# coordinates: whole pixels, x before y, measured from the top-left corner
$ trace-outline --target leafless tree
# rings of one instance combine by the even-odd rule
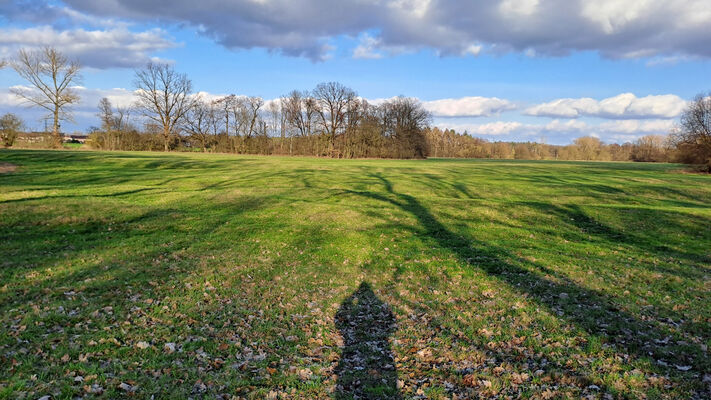
[[[266,106],[268,117],[269,131],[271,132],[271,136],[284,138],[284,131],[282,128],[282,117],[281,106],[279,101],[270,101]]]
[[[164,140],[164,151],[169,151],[170,138],[177,134],[177,129],[181,121],[194,104],[194,99],[191,95],[192,85],[186,74],[178,73],[168,64],[150,63],[144,68],[135,72],[135,79],[134,83],[137,90],[137,99],[136,107],[144,116],[162,128],[161,132]]]
[[[211,143],[218,132],[221,118],[220,112],[221,108],[219,103],[209,102],[199,97],[184,118],[184,129],[194,138],[200,142],[203,153]]]
[[[629,158],[634,161],[649,162],[667,162],[669,153],[667,146],[668,147],[669,138],[664,135],[646,135],[636,139],[630,153]]]
[[[679,128],[672,134],[671,139],[680,154],[680,161],[695,164],[706,164],[711,172],[711,92],[708,95],[698,94],[682,114]]]
[[[224,133],[229,136],[230,128],[230,118],[236,105],[236,95],[232,94],[218,99],[213,102],[215,106],[219,107],[221,119],[224,121]]]
[[[288,127],[286,132],[291,136],[309,136],[311,133],[311,122],[315,113],[315,102],[307,94],[294,90],[287,95],[281,98],[280,102],[285,121]]]
[[[32,85],[32,89],[24,88],[13,88],[11,92],[24,99],[31,104],[45,109],[51,113],[53,124],[52,137],[56,147],[62,147],[62,138],[60,132],[60,121],[72,119],[70,106],[78,102],[80,98],[77,92],[71,85],[81,82],[80,66],[77,62],[69,59],[53,48],[47,47],[35,51],[23,49],[19,51],[16,60],[11,61],[11,66],[18,74]]]
[[[108,131],[114,129],[114,121],[113,106],[108,98],[104,97],[99,102],[98,108],[99,110],[98,114],[97,114],[100,119],[103,130]]]
[[[354,91],[337,82],[328,82],[317,85],[313,92],[313,98],[315,99],[317,106],[316,110],[323,133],[329,138],[330,146],[330,150],[334,151],[335,140],[336,136],[344,131],[346,122],[346,113],[352,102],[356,101],[357,97]]]
[[[260,110],[264,104],[262,97],[242,97],[238,98],[239,108],[239,113],[238,117],[241,130],[242,136],[246,138],[250,138],[259,132],[260,121]]]
[[[114,107],[108,98],[104,97],[99,102],[97,114],[101,122],[101,130],[103,131],[102,148],[112,150],[121,149],[122,136],[131,129],[130,120],[130,107]]]

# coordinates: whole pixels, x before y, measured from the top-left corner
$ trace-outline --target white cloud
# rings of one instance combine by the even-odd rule
[[[81,29],[59,30],[49,25],[29,28],[0,28],[0,57],[11,57],[21,48],[37,49],[48,45],[56,48],[69,57],[78,59],[83,66],[98,68],[123,67],[135,67],[143,65],[149,61],[154,60],[152,54],[158,51],[176,47],[176,43],[169,39],[164,31],[158,28],[140,32],[133,32],[124,27],[110,28],[106,30],[89,30]]]
[[[645,12],[654,8],[654,0],[627,0],[623,2],[616,0],[597,0],[592,2],[584,2],[582,6],[581,15],[599,26],[605,34],[611,34],[638,20],[644,16]]]
[[[598,101],[591,98],[569,98],[559,99],[533,106],[525,110],[525,115],[567,118],[576,118],[584,116],[589,116],[607,118],[633,119],[638,118],[675,118],[679,116],[688,103],[678,96],[669,94],[648,96],[639,98],[631,93],[624,93],[619,95]]]
[[[384,56],[378,49],[380,44],[380,40],[373,37],[365,33],[361,39],[359,44],[353,51],[353,57],[357,59],[379,59]]]
[[[525,52],[530,55],[564,55],[574,51],[597,51],[610,58],[665,57],[711,57],[710,39],[711,9],[707,0],[607,0],[585,1],[555,0],[438,0],[343,0],[336,3],[326,0],[205,0],[198,5],[192,0],[173,0],[168,8],[161,1],[107,0],[64,0],[74,10],[102,18],[149,22],[159,21],[187,25],[227,47],[236,49],[265,48],[289,55],[321,60],[328,54],[328,41],[339,36],[357,37],[367,32],[378,32],[369,45],[354,51],[355,55],[376,57],[383,49],[431,49],[442,55],[463,55],[485,51],[504,52],[508,51]],[[19,13],[21,0],[10,0],[0,7]],[[25,19],[40,14],[38,5],[33,13],[24,12]]]
[[[520,140],[527,137],[548,136],[564,137],[570,140],[582,136],[593,136],[609,141],[629,141],[645,135],[654,134],[668,134],[675,124],[671,120],[617,120],[593,124],[577,120],[554,120],[545,124],[527,124],[516,121],[501,121],[479,124],[451,124],[445,120],[434,123],[442,129],[453,129],[460,133],[466,131],[475,136],[504,136],[508,139],[513,138]]]
[[[90,126],[98,124],[98,104],[100,99],[104,97],[108,98],[113,106],[130,107],[135,100],[133,91],[121,88],[105,89],[95,89],[76,86],[72,88],[80,95],[80,102],[70,107],[75,121],[65,121],[63,125],[67,131],[84,130]],[[47,111],[41,108],[33,107],[10,92],[10,88],[0,88],[0,107],[3,112],[12,112],[24,119],[29,129],[34,130],[39,130],[43,129],[44,120],[49,116]],[[20,88],[32,90],[32,88],[25,86],[14,86]]]
[[[518,17],[525,16],[523,17],[529,16],[535,13],[538,9],[540,1],[538,0],[502,0],[499,6],[500,13],[505,17],[514,16]]]
[[[512,110],[516,108],[514,104],[507,100],[501,99],[494,97],[490,98],[484,97],[465,97],[454,99],[443,99],[423,102],[423,106],[435,116],[446,117],[474,117],[489,116],[498,114],[504,111]]]
[[[668,134],[674,126],[674,121],[670,120],[648,120],[644,121],[636,120],[620,120],[618,121],[612,121],[601,123],[599,126],[601,130],[608,133],[629,134]]]
[[[435,125],[443,129],[453,129],[460,133],[466,132],[475,136],[490,136],[509,135],[515,133],[522,133],[528,126],[516,121],[497,121],[493,122],[480,124],[455,124],[444,122],[435,123]]]
[[[128,107],[132,106],[135,100],[134,91],[122,88],[104,89],[91,89],[83,87],[75,87],[81,99],[78,108],[96,110],[100,100],[105,97],[109,99],[113,106],[118,107]]]

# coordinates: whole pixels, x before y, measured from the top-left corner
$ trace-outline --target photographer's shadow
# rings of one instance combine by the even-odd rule
[[[368,283],[363,282],[355,292],[343,302],[335,316],[336,326],[343,337],[344,345],[340,361],[336,369],[338,380],[335,395],[336,399],[401,399],[397,386],[397,373],[389,340],[396,328],[396,320],[389,306],[377,297]]]

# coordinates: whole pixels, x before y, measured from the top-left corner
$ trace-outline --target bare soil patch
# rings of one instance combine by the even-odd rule
[[[4,163],[0,162],[0,174],[10,173],[14,172],[17,168],[17,166],[13,164],[9,163]]]

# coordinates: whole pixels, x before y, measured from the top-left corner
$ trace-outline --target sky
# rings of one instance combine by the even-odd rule
[[[31,49],[52,46],[82,64],[82,79],[77,90],[83,99],[74,108],[74,120],[63,123],[63,131],[84,131],[98,124],[97,103],[106,96],[116,105],[131,105],[135,70],[152,61],[169,63],[192,79],[194,90],[212,95],[239,94],[275,99],[295,89],[308,91],[321,82],[339,81],[372,102],[400,95],[419,99],[433,115],[432,124],[492,140],[541,141],[554,144],[568,144],[576,137],[593,135],[608,143],[632,141],[646,134],[668,134],[688,103],[695,95],[711,90],[711,27],[711,7],[707,0],[307,0],[172,0],[168,7],[164,1],[148,0],[0,0],[0,59],[11,59],[20,48]],[[23,117],[32,130],[43,130],[45,113],[28,107],[9,91],[12,87],[28,85],[11,68],[0,69],[0,113],[13,112]]]

